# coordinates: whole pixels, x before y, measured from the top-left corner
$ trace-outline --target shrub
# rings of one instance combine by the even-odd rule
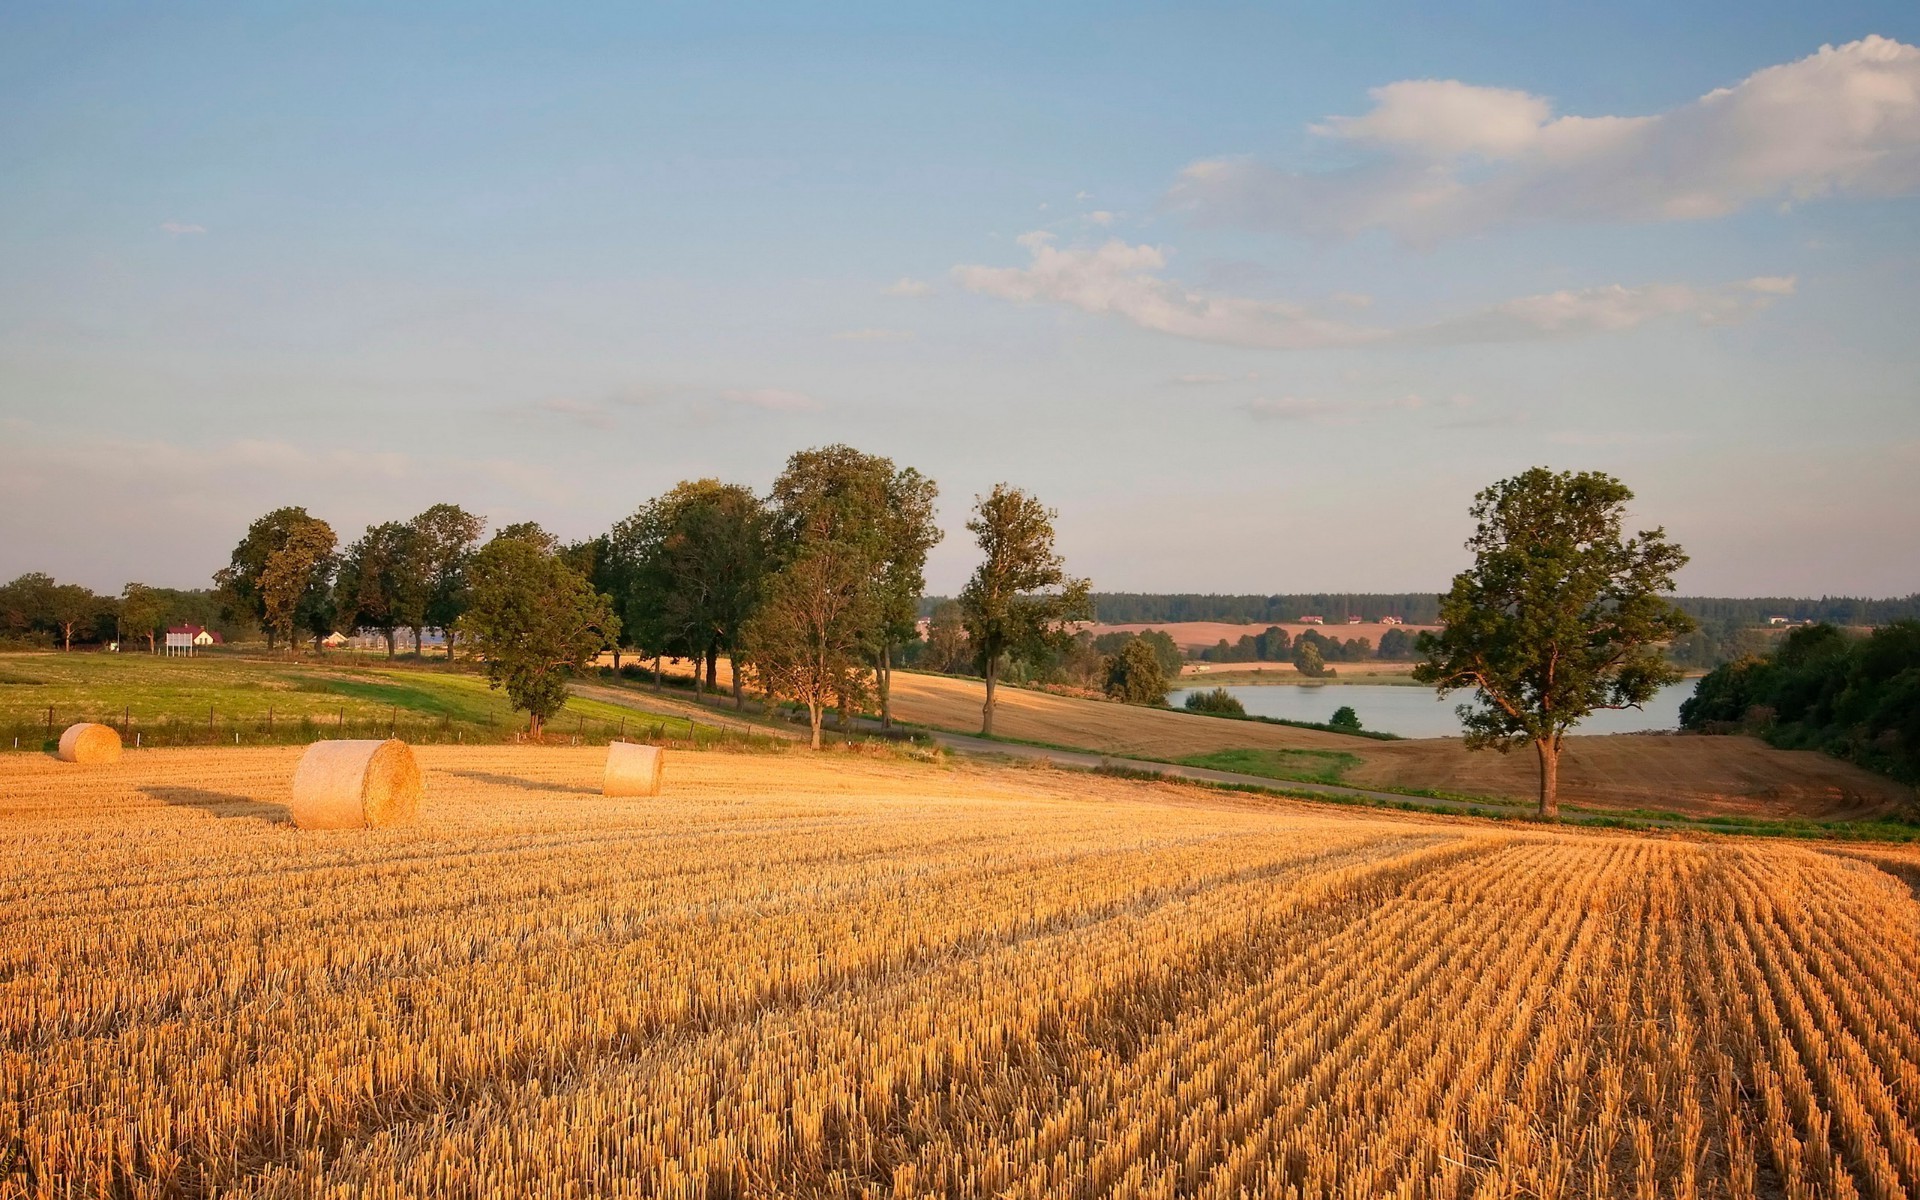
[[[1218,687],[1209,691],[1193,691],[1185,698],[1184,707],[1189,711],[1206,714],[1246,717],[1246,711],[1242,702],[1224,688]]]
[[[1335,711],[1329,721],[1329,725],[1337,729],[1345,731],[1360,731],[1362,727],[1361,722],[1355,710],[1350,706],[1342,705]]]

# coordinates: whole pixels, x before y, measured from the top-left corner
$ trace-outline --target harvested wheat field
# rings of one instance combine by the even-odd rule
[[[1752,738],[1649,735],[1569,737],[1560,769],[1563,803],[1618,810],[1652,808],[1695,815],[1733,814],[1814,819],[1854,819],[1902,810],[1914,801],[1912,788],[1820,753],[1778,750]],[[1467,752],[1456,738],[1383,741],[1297,727],[1226,719],[1002,687],[998,692],[995,733],[1011,738],[1166,761],[1239,748],[1338,751],[1362,760],[1341,781],[1353,785],[1437,790],[1529,802],[1537,797],[1537,762],[1532,753]],[[976,681],[903,672],[894,678],[894,711],[906,721],[959,732],[978,731],[984,686]]]
[[[427,799],[414,826],[303,834],[284,813],[297,749],[145,752],[83,775],[37,757],[0,761],[0,885],[9,919],[0,938],[0,1191],[30,1196],[1686,1196],[1908,1196],[1920,1191],[1920,908],[1908,888],[1867,862],[1806,847],[1534,832],[1431,818],[1387,818],[1081,775],[827,755],[679,755],[664,798],[610,801],[597,795],[600,749],[422,749]]]

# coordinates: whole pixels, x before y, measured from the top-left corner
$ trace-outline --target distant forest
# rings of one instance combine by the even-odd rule
[[[1211,621],[1256,624],[1286,623],[1307,615],[1321,615],[1331,624],[1356,616],[1371,620],[1393,615],[1409,625],[1438,623],[1437,593],[1386,593],[1249,595],[1203,594],[1097,593],[1093,597],[1098,621],[1113,624]],[[1850,597],[1794,598],[1676,597],[1678,606],[1705,626],[1724,628],[1764,626],[1771,617],[1783,617],[1795,623],[1809,621],[1848,626],[1882,625],[1905,619],[1920,619],[1920,592],[1903,598],[1874,599]],[[930,616],[941,597],[928,597],[920,603],[921,616]]]

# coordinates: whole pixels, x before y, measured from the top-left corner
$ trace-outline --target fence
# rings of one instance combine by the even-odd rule
[[[129,749],[226,745],[294,745],[329,739],[398,737],[412,744],[504,744],[531,740],[521,719],[482,721],[427,717],[393,706],[385,713],[340,709],[333,713],[278,714],[271,705],[264,713],[240,714],[209,707],[204,718],[176,714],[135,718],[127,708],[117,713],[49,706],[43,717],[26,722],[15,717],[0,725],[0,750],[52,751],[63,729],[86,720],[115,727]],[[616,719],[564,713],[544,727],[541,743],[593,745],[625,740],[676,748],[763,747],[780,739],[752,728],[683,718],[667,719],[639,713]]]

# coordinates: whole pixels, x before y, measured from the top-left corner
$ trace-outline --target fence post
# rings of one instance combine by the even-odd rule
[[[397,704],[392,707],[390,714],[390,726],[389,737],[392,738],[397,727]]]
[[[54,708],[49,704],[47,712],[47,738],[51,740],[53,736],[54,714]]]
[[[272,734],[274,726],[274,706],[270,705],[267,722],[267,731],[270,738]]]

